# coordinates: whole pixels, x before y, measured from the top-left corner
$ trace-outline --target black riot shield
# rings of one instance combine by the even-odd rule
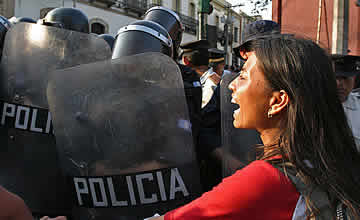
[[[191,129],[180,71],[170,57],[159,53],[144,53],[112,60],[100,62],[54,72],[47,91],[48,99],[53,118],[55,134],[62,167],[73,190],[72,194],[77,206],[74,219],[141,219],[152,216],[156,213],[162,214],[196,198],[200,192],[199,175],[192,140]]]
[[[231,175],[237,170],[242,168],[250,163],[251,161],[255,160],[255,153],[256,145],[261,144],[261,140],[258,132],[254,130],[238,129],[233,126],[233,113],[237,106],[231,102],[231,90],[227,89],[232,80],[236,78],[239,74],[227,74],[224,75],[220,85],[221,87],[221,116],[222,136],[223,160],[223,176],[226,177]]]
[[[110,49],[103,40],[91,35],[41,25],[25,23],[19,23],[7,32],[1,64],[0,96],[1,112],[0,137],[1,141],[0,160],[0,185],[22,197],[34,215],[64,215],[71,212],[71,204],[65,186],[65,181],[58,163],[51,117],[48,108],[46,94],[49,72],[53,70],[106,59],[111,57]]]

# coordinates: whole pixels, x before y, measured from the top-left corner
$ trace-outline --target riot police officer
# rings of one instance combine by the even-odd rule
[[[142,53],[149,52],[159,52],[172,57],[173,53],[173,42],[167,30],[157,23],[150,21],[143,20],[141,21],[136,21],[120,29],[119,30],[115,38],[114,48],[112,54],[112,59],[116,59],[125,56],[129,56]]]
[[[192,132],[195,146],[197,144],[198,134],[200,123],[201,114],[200,111],[202,95],[199,75],[189,66],[191,64],[184,65],[178,62],[180,45],[181,44],[184,28],[179,16],[173,11],[167,8],[160,6],[156,6],[149,9],[145,14],[144,20],[154,21],[164,27],[169,33],[173,41],[173,58],[177,63],[182,75],[188,109],[192,126]],[[195,46],[200,43],[196,42],[192,43],[188,44],[185,44],[181,47],[191,47]],[[202,40],[200,44],[204,43]]]
[[[111,53],[105,42],[88,34],[25,22],[20,22],[7,31],[3,51],[3,56],[1,62],[1,81],[0,102],[3,120],[0,126],[0,137],[2,145],[2,151],[0,155],[0,184],[12,192],[23,198],[34,216],[40,216],[71,215],[71,200],[65,183],[66,179],[61,173],[56,146],[55,136],[52,131],[52,118],[48,108],[46,90],[51,73],[55,69],[61,69],[78,65],[82,63],[94,62],[100,59],[106,59],[110,57]]]
[[[144,20],[147,20],[155,22],[159,24],[165,28],[168,32],[173,41],[173,56],[174,60],[177,60],[178,56],[178,51],[181,43],[184,30],[183,24],[182,23],[178,14],[171,10],[165,7],[160,6],[156,6],[151,8],[145,13]]]

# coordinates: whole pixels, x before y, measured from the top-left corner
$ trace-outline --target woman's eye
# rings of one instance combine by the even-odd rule
[[[241,69],[239,76],[240,79],[245,79],[247,77],[248,73],[246,71],[242,70]]]

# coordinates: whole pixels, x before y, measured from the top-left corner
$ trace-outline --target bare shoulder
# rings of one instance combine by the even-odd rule
[[[14,220],[32,220],[32,216],[28,208],[20,197],[8,191],[4,188],[0,186],[0,217],[5,219]]]

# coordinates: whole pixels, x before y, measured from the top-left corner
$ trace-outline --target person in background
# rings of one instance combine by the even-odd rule
[[[221,182],[218,186],[186,205],[167,213],[163,216],[152,218],[157,220],[196,219],[229,219],[276,220],[309,219],[315,217],[321,219],[335,219],[344,209],[333,208],[346,206],[349,214],[355,219],[359,218],[360,201],[359,174],[360,158],[340,101],[333,98],[337,92],[335,75],[327,52],[312,41],[288,36],[274,36],[253,41],[249,51],[244,51],[247,60],[239,76],[232,81],[228,88],[232,91],[232,102],[240,107],[234,111],[234,127],[244,129],[256,129],[261,135],[263,146],[258,147],[259,152],[258,159]]]
[[[209,63],[210,69],[207,70],[201,78],[202,90],[202,108],[204,108],[210,100],[214,93],[215,88],[217,87],[221,80],[222,75],[223,75],[225,63],[225,56],[224,58],[225,53],[224,51],[216,49],[217,48],[211,48],[207,51],[209,51]]]
[[[226,66],[225,64],[224,69],[223,75],[227,74],[231,74],[233,73],[229,70],[229,66],[227,64]]]
[[[184,84],[186,96],[193,100],[188,103],[190,116],[190,120],[192,125],[192,131],[193,139],[197,157],[197,161],[200,167],[201,165],[201,155],[199,145],[199,140],[200,128],[202,121],[201,109],[202,97],[202,89],[201,78],[208,69],[209,61],[209,54],[208,50],[210,46],[209,42],[206,40],[199,40],[179,45],[182,51],[179,57],[182,62],[179,67],[184,76],[190,76],[191,81],[187,82],[184,79]],[[186,87],[191,88],[193,89],[186,89]]]
[[[360,57],[356,56],[345,55],[332,55],[333,64],[335,69],[338,95],[343,106],[353,133],[357,148],[360,153],[360,89],[354,89],[355,85],[356,77],[360,75]]]
[[[189,67],[196,71],[199,75],[200,77],[208,70],[209,60],[209,54],[208,50],[210,46],[209,42],[206,40],[196,40],[198,41],[194,41],[180,45],[182,52],[180,56],[184,65]]]

